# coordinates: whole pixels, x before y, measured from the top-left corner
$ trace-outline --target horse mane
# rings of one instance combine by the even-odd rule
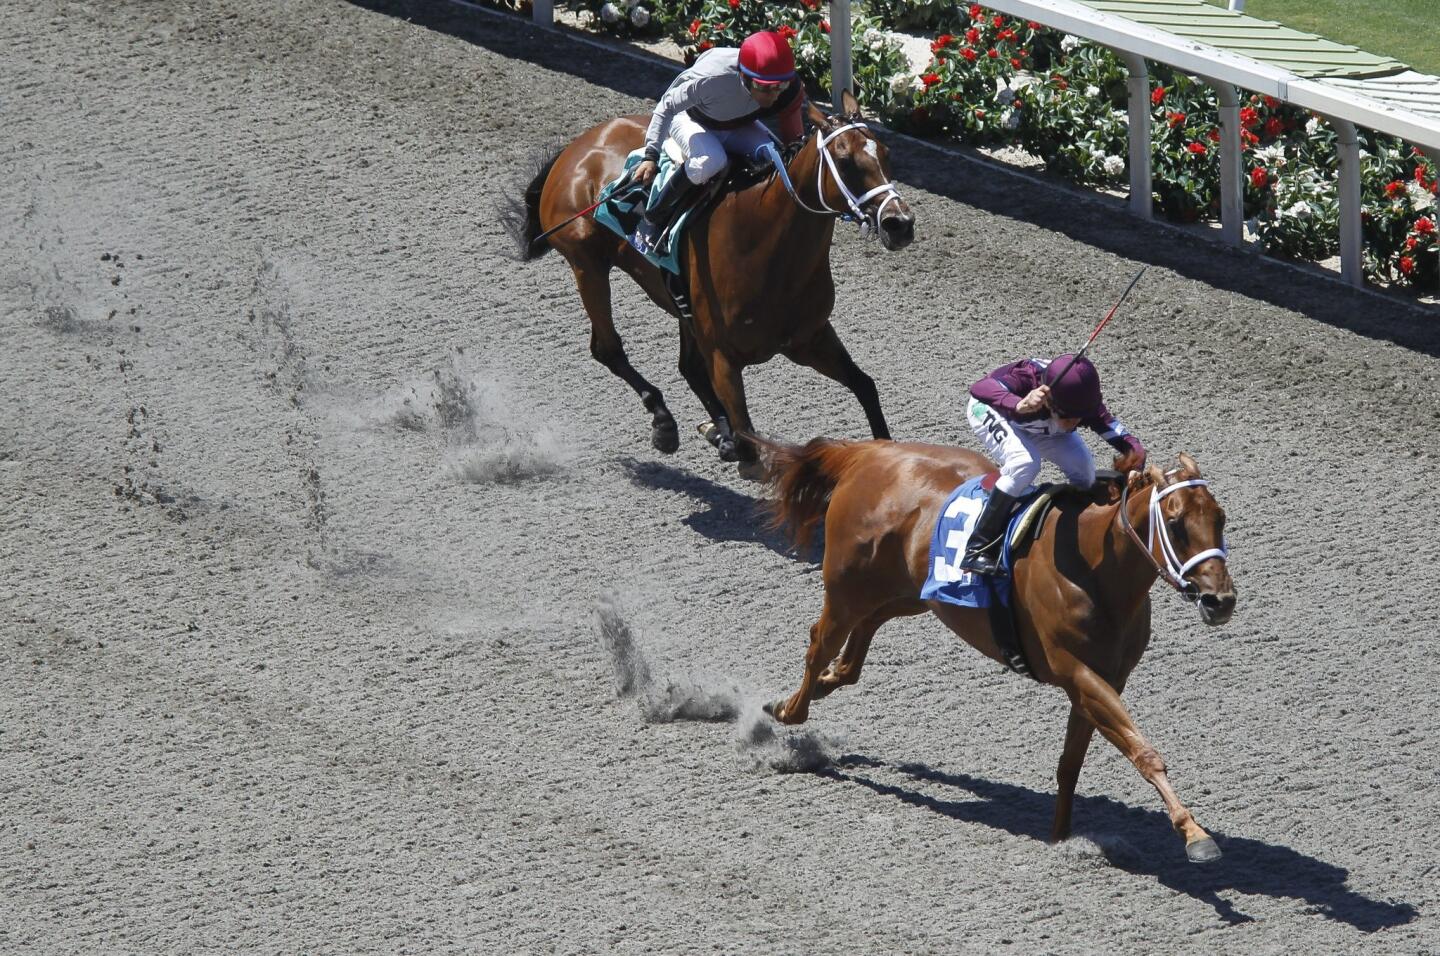
[[[745,434],[759,449],[766,468],[764,483],[770,495],[764,505],[769,514],[765,527],[772,531],[788,530],[789,541],[799,551],[807,550],[817,527],[826,515],[831,494],[844,473],[855,461],[860,442],[819,437],[799,446],[770,441],[751,434]]]

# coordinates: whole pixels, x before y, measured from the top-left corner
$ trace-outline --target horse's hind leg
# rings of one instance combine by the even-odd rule
[[[843,385],[853,393],[861,404],[874,438],[888,440],[891,436],[880,405],[878,393],[873,379],[856,365],[838,336],[832,324],[827,322],[810,340],[786,350],[784,354],[794,362],[807,366]]]
[[[1074,795],[1083,763],[1096,727],[1077,707],[1072,705],[1069,716],[1064,746],[1057,771],[1058,791],[1051,840],[1057,842],[1067,839],[1071,833],[1071,820]]]
[[[789,724],[803,723],[807,719],[810,702],[815,697],[820,676],[840,650],[852,628],[853,621],[843,619],[838,615],[834,604],[827,595],[820,617],[812,627],[801,686],[786,701],[767,708],[779,722]]]
[[[814,699],[823,698],[838,688],[854,684],[858,682],[873,637],[880,627],[895,617],[907,614],[923,613],[926,609],[923,605],[907,608],[890,605],[869,615],[852,629],[839,656],[818,679]]]
[[[1095,725],[1096,729],[1129,759],[1145,779],[1155,787],[1164,802],[1174,828],[1185,840],[1187,857],[1193,862],[1209,862],[1219,858],[1220,851],[1214,840],[1194,819],[1190,811],[1182,804],[1169,781],[1163,759],[1142,735],[1114,688],[1096,673],[1080,664],[1067,689],[1074,706]]]
[[[591,353],[595,359],[632,387],[641,399],[646,409],[652,416],[652,443],[657,450],[667,454],[675,452],[679,447],[678,431],[674,419],[664,401],[661,391],[638,373],[630,363],[613,321],[609,267],[597,263],[571,264],[584,307],[591,323]]]

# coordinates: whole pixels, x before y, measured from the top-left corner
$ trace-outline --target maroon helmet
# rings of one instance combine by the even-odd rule
[[[1102,399],[1099,374],[1094,365],[1086,358],[1069,352],[1053,359],[1045,369],[1041,381],[1050,388],[1050,405],[1055,414],[1063,418],[1087,418],[1096,415],[1102,404]]]
[[[788,40],[779,33],[771,31],[761,31],[748,36],[740,46],[738,59],[739,71],[754,84],[767,85],[778,85],[786,83],[796,76],[795,59]]]

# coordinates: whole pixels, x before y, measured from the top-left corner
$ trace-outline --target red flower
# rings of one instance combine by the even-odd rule
[[[1012,57],[1010,60],[1010,64],[1017,70],[1021,68],[1023,64],[1021,59],[1017,57]]]
[[[691,22],[689,29],[689,34],[693,37],[697,35],[703,25],[701,20],[696,19]]]
[[[1422,235],[1427,235],[1434,234],[1436,230],[1436,225],[1432,220],[1426,217],[1421,217],[1414,225],[1414,231]]]
[[[1250,178],[1252,183],[1256,188],[1263,189],[1268,186],[1269,180],[1266,170],[1262,167],[1256,167],[1251,171]]]
[[[1264,131],[1266,135],[1273,138],[1278,137],[1282,134],[1284,130],[1283,123],[1277,117],[1271,117],[1265,121],[1264,127]]]
[[[1032,20],[1027,22],[1027,26],[1030,30],[1034,31],[1038,31],[1042,28],[1041,24],[1037,22]]]
[[[926,88],[932,87],[940,83],[942,79],[938,74],[932,73],[926,73],[921,78],[923,83]]]
[[[1408,256],[1401,256],[1398,263],[1400,270],[1403,274],[1408,275],[1415,269],[1415,262],[1413,258]]]
[[[778,33],[788,41],[798,35],[798,31],[793,27],[787,24],[781,24],[776,31]]]
[[[1246,106],[1240,109],[1240,120],[1242,127],[1249,129],[1259,124],[1260,121],[1258,113],[1254,108]]]
[[[1264,104],[1267,109],[1274,110],[1280,106],[1280,101],[1275,98],[1265,94],[1263,97]]]
[[[1192,142],[1187,145],[1187,150],[1193,154],[1200,155],[1204,154],[1208,152],[1207,148],[1202,144],[1198,142]]]
[[[1063,91],[1068,89],[1068,82],[1062,77],[1056,74],[1052,76],[1052,80],[1057,89]]]
[[[829,22],[826,18],[819,21],[819,28],[823,33],[828,34],[831,32],[831,27]]]
[[[1425,170],[1423,166],[1418,166],[1414,169],[1413,178],[1417,184],[1424,185],[1425,177]]]
[[[729,0],[729,5],[731,9],[738,9],[740,6],[740,0]]]
[[[997,39],[1001,41],[1007,41],[1016,39],[1016,33],[1011,29],[1007,28],[1000,31],[997,35]]]
[[[997,14],[992,19],[992,24],[995,28],[999,28],[1003,27],[1004,19],[1002,15]]]
[[[998,51],[994,47],[987,49],[986,54],[988,58],[995,59],[999,57]]]
[[[1179,112],[1170,112],[1168,115],[1168,124],[1170,128],[1174,128],[1183,124],[1186,119],[1186,114]]]
[[[1212,128],[1206,135],[1209,140],[1215,143],[1219,143],[1220,139],[1220,133],[1218,129]]]
[[[937,52],[950,44],[954,39],[953,35],[947,33],[939,36],[931,43],[932,52]]]
[[[1418,240],[1414,237],[1407,237],[1404,245],[1407,250],[1414,250],[1418,244]]]
[[[1158,105],[1163,102],[1166,94],[1165,86],[1157,86],[1152,92],[1151,97],[1152,105]]]
[[[1388,198],[1393,198],[1405,194],[1405,184],[1401,181],[1397,180],[1391,182],[1385,186],[1385,193]]]
[[[974,112],[977,119],[984,119],[986,114],[984,110],[979,108],[975,108]]]
[[[713,48],[714,45],[711,41],[707,40],[700,43],[697,48],[701,52],[703,52]]]
[[[1260,140],[1258,136],[1246,129],[1240,130],[1240,138],[1244,147],[1248,148],[1258,144]]]
[[[965,38],[968,43],[973,44],[979,43],[980,35],[980,31],[972,26],[965,33]]]
[[[962,55],[968,62],[973,62],[978,58],[975,50],[968,47],[962,50]]]
[[[972,4],[968,10],[969,15],[972,20],[981,20],[983,13],[983,8],[977,4]]]

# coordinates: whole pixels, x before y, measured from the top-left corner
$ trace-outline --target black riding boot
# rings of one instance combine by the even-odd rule
[[[1000,572],[1000,556],[1003,545],[1002,539],[1012,507],[1016,501],[1015,497],[996,489],[991,491],[990,496],[970,536],[965,554],[959,568],[981,575],[994,575]]]
[[[682,167],[676,171],[666,183],[654,201],[646,207],[644,214],[645,221],[652,226],[664,226],[681,204],[700,185],[691,182]]]

